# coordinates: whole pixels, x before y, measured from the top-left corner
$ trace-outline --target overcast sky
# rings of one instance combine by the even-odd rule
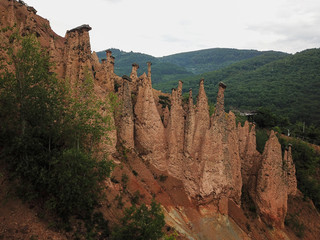
[[[111,48],[118,48],[122,50],[146,53],[157,57],[176,53],[216,47],[227,48],[269,50],[277,50],[292,53],[310,48],[320,48],[320,0],[175,0],[57,0],[53,1],[45,0],[24,0],[29,5],[35,7],[39,15],[49,20],[52,28],[57,34],[64,36],[66,31],[83,24],[89,24],[92,28],[90,34],[92,50],[99,51]]]

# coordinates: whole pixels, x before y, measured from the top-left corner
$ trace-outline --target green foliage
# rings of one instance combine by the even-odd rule
[[[173,232],[175,233],[173,233],[169,235],[164,236],[164,238],[162,239],[167,240],[176,240],[177,235],[178,237],[177,233]]]
[[[160,61],[159,58],[154,57],[146,54],[131,52],[125,52],[118,49],[110,49],[113,55],[116,59],[115,64],[115,68],[114,70],[116,74],[120,76],[125,75],[130,75],[132,68],[132,63],[136,63],[139,64],[138,75],[142,75],[145,72],[147,72],[147,66],[146,62],[152,62],[152,78],[153,82],[157,82],[166,81],[183,78],[192,75],[192,73],[184,68],[175,64]],[[100,52],[96,52],[100,60],[106,57],[106,55],[104,51]]]
[[[257,211],[256,206],[247,189],[249,188],[246,186],[242,186],[241,202],[244,204],[242,204],[243,206],[241,207],[246,207],[255,217],[257,213]]]
[[[168,176],[166,175],[161,174],[159,178],[160,182],[165,182],[167,180]]]
[[[99,112],[103,109],[110,109],[110,101],[102,101],[96,98],[93,92],[93,81],[89,74],[72,88],[56,78],[54,74],[50,73],[51,64],[49,55],[42,49],[35,36],[26,36],[22,38],[17,34],[13,34],[9,45],[1,48],[9,55],[9,62],[1,61],[0,92],[0,135],[1,157],[5,162],[12,176],[17,182],[19,193],[26,200],[36,199],[66,223],[72,215],[85,219],[91,215],[102,194],[101,182],[108,177],[112,168],[112,164],[106,160],[106,153],[99,148],[99,144],[105,140],[107,132],[111,129],[110,116],[102,116]]]
[[[288,55],[283,53],[273,52],[259,52],[258,56],[252,56],[251,58],[239,59],[239,61],[231,61],[230,64],[227,64],[218,68],[214,68],[211,70],[200,72],[200,74],[192,76],[192,75],[181,79],[184,83],[184,89],[192,88],[194,90],[198,90],[199,79],[204,78],[205,80],[205,88],[210,102],[215,102],[216,100],[218,83],[221,81],[228,84],[228,87],[226,93],[228,97],[228,89],[231,87],[229,83],[229,79],[231,79],[239,74],[243,74],[254,70],[264,65],[273,61],[280,59]],[[160,89],[164,92],[170,92],[171,88],[176,87],[177,79],[173,79],[169,81],[163,81],[154,83],[153,85],[156,89]],[[238,84],[243,84],[240,82],[234,82],[231,84],[235,85],[235,91],[237,91]],[[226,102],[228,108],[229,107],[228,102]]]
[[[265,145],[269,137],[266,129],[256,129],[256,149],[261,153],[263,153]]]
[[[268,108],[262,107],[258,109],[256,113],[253,117],[253,120],[259,128],[267,128],[269,129],[277,126],[278,127],[280,128],[281,127],[285,128],[289,126],[290,123],[289,122],[288,118],[286,118],[275,114]],[[282,131],[278,132],[281,133],[281,132]]]
[[[164,236],[162,229],[165,225],[164,216],[161,209],[160,205],[153,200],[149,209],[144,203],[139,207],[134,205],[126,209],[124,217],[121,220],[121,226],[117,226],[112,233],[111,239],[118,240],[125,240],[129,239],[142,240],[154,240],[159,239]]]
[[[123,185],[123,190],[126,191],[128,182],[129,180],[129,178],[127,174],[123,173],[121,179],[122,187]]]
[[[229,65],[236,62],[258,56],[264,53],[254,50],[240,50],[236,49],[216,48],[208,49],[196,51],[175,54],[167,56],[160,58],[160,61],[175,64],[185,68],[189,71],[195,74],[199,74],[220,69]]]
[[[267,107],[275,114],[285,116],[289,118],[291,122],[301,121],[310,124],[319,125],[320,113],[319,108],[320,100],[318,92],[320,87],[319,82],[320,70],[318,67],[320,63],[320,49],[311,49],[292,55],[287,55],[279,53],[271,52],[246,60],[239,62],[222,69],[183,79],[184,87],[188,88],[197,89],[199,79],[204,77],[206,90],[209,101],[215,101],[217,94],[217,85],[221,80],[228,86],[225,93],[225,99],[226,109],[255,110],[262,106]],[[174,86],[171,82],[163,83],[159,88],[163,91]]]
[[[103,187],[100,183],[109,175],[111,167],[109,162],[105,161],[98,161],[89,154],[75,149],[71,149],[63,152],[62,156],[54,161],[50,165],[51,171],[47,172],[48,176],[47,175],[48,187],[47,192],[49,199],[47,202],[47,207],[52,210],[67,221],[69,217],[76,214],[80,217],[85,218],[91,215],[93,208],[98,205],[98,200],[102,191]]]
[[[90,217],[86,219],[84,223],[83,222],[79,222],[75,232],[74,231],[73,238],[76,240],[80,239],[79,240],[84,238],[89,240],[98,239],[108,239],[110,234],[109,225],[109,221],[105,220],[101,212],[94,212]]]
[[[225,94],[225,101],[226,109],[255,110],[262,106],[267,107],[276,115],[281,115],[287,117],[292,122],[305,122],[307,126],[313,124],[316,126],[320,126],[320,111],[318,106],[320,105],[319,91],[320,87],[319,82],[320,71],[319,67],[320,61],[320,49],[311,49],[292,55],[276,52],[265,52],[252,58],[246,59],[210,72],[202,72],[201,74],[180,79],[184,82],[184,89],[192,88],[195,95],[198,88],[199,79],[204,78],[206,91],[209,101],[216,102],[218,84],[221,80],[228,85]],[[165,81],[155,82],[154,87],[165,92],[170,92],[171,88],[176,87],[177,79]]]
[[[214,115],[215,109],[215,104],[214,104],[210,102],[209,103],[209,114],[211,117],[213,113]]]
[[[122,209],[124,205],[123,200],[122,202],[123,198],[122,200],[122,196],[123,195],[119,194],[115,197],[115,201],[117,201],[117,208]]]
[[[288,214],[285,219],[285,225],[290,227],[294,232],[296,236],[300,238],[304,238],[305,230],[305,225],[298,220],[298,215],[297,213],[295,214]]]
[[[131,52],[125,52],[118,49],[110,49],[116,58],[115,67],[115,73],[120,76],[126,74],[128,75],[131,71],[131,63],[138,63],[140,67],[137,71],[140,76],[143,72],[147,72],[147,67],[146,62],[152,62],[152,80],[156,89],[161,89],[159,84],[172,81],[176,83],[178,79],[186,78],[194,75],[195,74],[199,74],[223,68],[233,63],[246,59],[258,56],[264,53],[254,50],[244,50],[215,48],[213,49],[209,49],[183,53],[157,58],[146,54]],[[106,57],[105,52],[103,51],[96,53],[101,60]],[[172,87],[175,87],[175,83],[174,85],[166,89],[166,91],[170,91]]]
[[[171,108],[171,102],[168,96],[163,95],[159,95],[159,104],[163,105],[162,106],[162,108],[164,108],[168,107],[169,111]]]
[[[318,209],[320,209],[320,183],[319,179],[320,161],[320,153],[318,152],[311,146],[307,143],[301,140],[297,139],[290,139],[289,143],[286,139],[280,137],[279,140],[283,149],[284,148],[291,142],[292,146],[292,155],[293,159],[296,169],[296,174],[298,182],[298,188],[305,196],[310,198]]]
[[[236,118],[236,122],[237,126],[240,121],[242,127],[243,126],[244,126],[245,121],[249,120],[248,119],[247,116],[242,116],[238,113],[235,113]]]
[[[138,190],[134,192],[134,193],[130,198],[132,204],[138,204],[140,197],[140,191]]]
[[[320,145],[320,126],[317,126],[313,124],[309,125],[308,125],[304,122],[299,122],[299,121],[294,124],[295,125],[290,126],[290,132],[291,136],[298,138],[317,145]]]

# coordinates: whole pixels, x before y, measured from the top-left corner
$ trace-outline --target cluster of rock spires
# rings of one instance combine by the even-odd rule
[[[132,64],[132,71],[130,76],[119,77],[114,72],[115,59],[110,51],[106,51],[106,58],[100,62],[95,52],[91,52],[89,33],[91,29],[89,25],[83,25],[74,29],[67,31],[65,39],[52,34],[48,46],[52,59],[56,64],[55,70],[60,78],[68,79],[72,82],[82,81],[89,72],[95,82],[95,90],[99,96],[103,96],[110,92],[116,92],[122,103],[114,117],[116,128],[110,134],[111,144],[108,148],[111,153],[115,153],[118,146],[136,151],[143,160],[159,170],[164,172],[182,181],[190,200],[195,202],[198,206],[211,205],[213,210],[228,215],[228,200],[234,201],[237,205],[241,205],[241,198],[242,188],[246,188],[254,202],[262,219],[268,224],[282,226],[286,215],[288,194],[294,195],[297,190],[297,183],[291,153],[291,146],[282,154],[281,146],[272,130],[262,155],[256,149],[255,125],[245,121],[244,127],[236,123],[235,115],[231,112],[224,112],[224,92],[226,88],[226,84],[220,83],[215,111],[210,117],[208,102],[204,87],[204,79],[200,79],[198,96],[195,105],[190,88],[188,102],[183,101],[182,96],[183,81],[178,81],[178,87],[172,90],[172,94],[165,94],[152,88],[151,77],[151,63],[148,63],[148,74],[137,75],[138,64]],[[38,33],[39,40],[45,37],[37,26],[36,21],[42,21],[35,15],[36,11],[15,1],[9,1],[10,5],[8,19],[0,19],[9,23],[17,22],[19,11],[28,11],[27,18],[21,20],[20,30]]]
[[[84,69],[90,69],[94,78],[107,91],[116,91],[122,103],[115,121],[117,129],[113,137],[114,152],[117,145],[137,151],[143,159],[161,171],[166,172],[182,181],[189,196],[201,206],[208,204],[214,206],[217,212],[228,214],[228,200],[232,199],[236,204],[241,205],[241,194],[243,186],[247,188],[263,220],[272,225],[282,226],[286,215],[288,194],[296,194],[297,183],[295,176],[295,169],[291,155],[291,146],[286,150],[283,158],[280,143],[272,130],[262,155],[256,150],[255,126],[247,122],[242,126],[236,123],[235,115],[231,112],[227,114],[224,110],[224,92],[226,88],[226,84],[220,83],[218,93],[216,108],[214,114],[210,117],[208,102],[204,87],[204,79],[200,80],[198,97],[195,106],[192,96],[192,90],[189,91],[189,98],[186,104],[182,99],[182,81],[179,81],[177,88],[173,89],[171,95],[167,95],[153,89],[151,81],[151,63],[148,63],[148,73],[139,77],[137,73],[138,65],[133,63],[130,77],[126,76],[120,77],[114,73],[114,59],[110,51],[106,51],[106,59],[100,63],[95,53],[91,54],[88,32],[91,28],[85,27],[80,27],[67,32],[65,53],[68,58],[65,77],[82,79]],[[160,104],[161,97],[170,99],[167,105]]]

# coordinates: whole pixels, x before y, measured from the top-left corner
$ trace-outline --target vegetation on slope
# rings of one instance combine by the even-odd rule
[[[320,173],[319,175],[320,169],[320,153],[315,150],[310,144],[299,139],[293,138],[287,139],[280,136],[279,139],[283,149],[290,143],[292,146],[292,154],[293,160],[295,164],[296,170],[296,175],[298,183],[298,189],[303,193],[305,197],[309,197],[313,202],[317,209],[320,210]]]
[[[110,116],[103,117],[99,112],[102,107],[110,108],[107,102],[98,100],[93,93],[93,81],[89,76],[83,85],[75,90],[70,88],[49,72],[51,65],[49,61],[50,57],[41,48],[35,36],[28,36],[21,39],[17,33],[11,37],[13,43],[6,47],[9,58],[9,65],[3,61],[1,65],[0,88],[0,132],[1,160],[4,160],[12,178],[16,180],[19,194],[26,200],[38,200],[43,203],[43,207],[51,211],[64,221],[68,222],[70,217],[74,215],[83,218],[90,216],[102,193],[102,187],[100,183],[109,176],[112,164],[106,160],[105,154],[101,152],[101,157],[97,157],[96,153],[102,151],[96,146],[103,140],[110,127]]]
[[[305,198],[309,197],[318,209],[320,209],[320,152],[316,150],[314,146],[304,140],[311,141],[317,141],[317,144],[320,144],[320,128],[316,130],[310,127],[303,129],[300,128],[299,123],[290,126],[292,129],[290,138],[280,134],[288,128],[290,124],[287,118],[272,113],[269,109],[261,108],[255,116],[251,120],[257,125],[256,135],[257,150],[261,153],[263,153],[265,144],[269,137],[268,133],[271,129],[276,130],[283,153],[290,143],[292,146],[292,155],[296,170],[296,175],[298,183],[298,189],[303,193]]]
[[[256,109],[261,106],[268,106],[275,113],[287,116],[293,122],[300,121],[308,124],[312,124],[320,125],[320,95],[318,94],[320,87],[320,70],[318,66],[320,65],[320,49],[310,49],[268,64],[262,66],[249,72],[240,73],[224,80],[227,85],[229,85],[229,90],[226,91],[226,102],[227,106],[242,109]]]
[[[10,37],[10,43],[2,42],[0,50],[7,53],[9,59],[1,58],[0,66],[0,163],[5,166],[16,189],[19,196],[27,202],[32,202],[45,212],[55,217],[55,226],[69,231],[74,226],[73,237],[77,239],[110,239],[110,233],[108,222],[101,213],[96,211],[105,193],[104,180],[109,177],[114,164],[107,160],[103,145],[107,140],[108,133],[111,129],[110,115],[101,113],[102,109],[112,113],[115,99],[113,95],[104,100],[99,99],[95,94],[93,80],[88,70],[83,81],[70,84],[67,80],[60,81],[50,72],[51,64],[49,55],[41,47],[36,37],[32,35],[21,37],[17,32]],[[112,239],[158,239],[164,235],[162,231],[165,224],[163,214],[159,204],[152,202],[150,209],[144,204],[138,208],[134,206],[126,210],[126,214],[122,220],[122,226],[118,226],[112,234]]]
[[[255,110],[261,107],[268,107],[275,113],[289,117],[291,122],[301,121],[309,125],[311,124],[320,125],[320,96],[318,93],[320,89],[320,49],[311,49],[289,56],[280,53],[270,52],[248,60],[237,63],[223,69],[183,79],[185,90],[190,88],[197,89],[200,78],[205,78],[205,86],[209,101],[215,102],[217,93],[217,85],[221,80],[228,85],[225,94],[225,103],[227,109],[251,110]],[[177,84],[173,82],[163,82],[158,84],[154,84],[154,87],[163,91],[168,91]]]
[[[131,71],[131,63],[138,63],[140,67],[137,73],[140,75],[147,70],[146,62],[152,62],[152,77],[153,83],[161,83],[171,81],[176,81],[179,79],[189,77],[198,74],[220,69],[234,63],[245,59],[249,59],[266,53],[254,50],[243,50],[231,49],[216,48],[212,49],[209,49],[183,53],[176,54],[158,58],[146,54],[131,52],[125,52],[118,49],[110,49],[116,59],[115,64],[115,73],[120,76],[125,74],[128,75]],[[97,52],[99,59],[104,59],[107,55],[103,52]],[[280,54],[287,55],[284,53],[278,53]]]
[[[260,51],[254,50],[245,50],[221,48],[211,48],[213,49],[208,49],[189,52],[175,54],[167,56],[160,58],[160,61],[167,62],[178,65],[183,67],[189,71],[195,74],[199,74],[220,69],[237,62],[259,56],[265,53]],[[280,53],[284,55],[284,53]]]
[[[216,95],[217,95],[216,91],[216,87],[220,81],[227,82],[227,78],[228,79],[237,75],[241,73],[249,72],[258,68],[264,65],[287,56],[286,54],[275,52],[268,52],[250,59],[241,61],[237,63],[231,65],[225,68],[220,69],[220,70],[203,73],[199,75],[192,76],[182,79],[184,83],[184,87],[185,91],[190,88],[197,90],[198,88],[198,83],[201,78],[205,78],[205,89],[210,101],[215,102]],[[171,91],[171,88],[176,87],[176,80],[168,82],[162,81],[163,82],[153,84],[154,88],[159,89],[165,92]],[[227,89],[228,91],[229,85]]]
[[[165,62],[161,62],[156,58],[152,56],[146,54],[130,52],[126,52],[116,49],[109,49],[112,51],[112,55],[116,58],[115,64],[115,68],[114,70],[116,74],[120,76],[125,75],[130,75],[132,68],[132,63],[136,63],[139,64],[138,75],[142,75],[145,71],[147,74],[147,62],[152,62],[152,76],[153,82],[169,81],[174,79],[178,79],[193,75],[192,73],[188,71],[184,68],[175,64]],[[106,57],[106,52],[97,52],[97,54],[100,60]]]

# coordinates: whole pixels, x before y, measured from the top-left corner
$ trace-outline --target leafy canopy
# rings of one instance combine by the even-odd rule
[[[93,81],[89,71],[84,79],[78,81],[78,88],[73,88],[65,81],[59,81],[55,75],[50,71],[53,67],[50,61],[50,57],[41,47],[35,36],[31,35],[22,37],[18,33],[14,33],[7,44],[3,43],[0,50],[6,53],[7,58],[1,60],[0,91],[0,136],[1,156],[13,178],[18,182],[18,192],[25,200],[38,200],[47,209],[66,222],[74,215],[85,218],[91,215],[102,194],[102,181],[108,177],[112,168],[112,164],[106,160],[106,154],[100,146],[107,138],[107,133],[111,128],[110,115],[101,113],[104,108],[105,113],[113,111],[109,99],[99,100],[93,93]]]
[[[112,234],[111,239],[118,240],[134,239],[137,240],[154,240],[159,239],[164,236],[162,229],[165,225],[164,216],[161,209],[160,205],[153,200],[149,209],[144,203],[139,207],[134,205],[126,209],[124,217],[121,220],[121,226],[116,227]]]

